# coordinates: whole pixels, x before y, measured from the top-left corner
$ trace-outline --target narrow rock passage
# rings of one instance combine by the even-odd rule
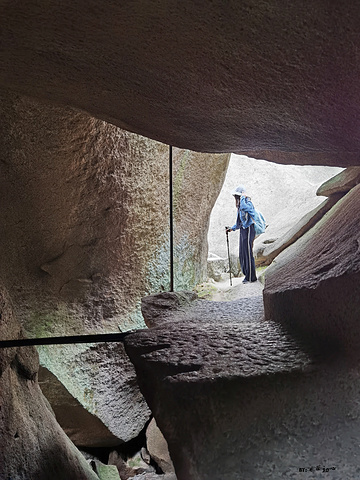
[[[355,367],[310,353],[306,350],[277,323],[265,320],[261,284],[244,285],[235,283],[231,290],[227,287],[212,298],[238,298],[227,301],[201,300],[192,292],[163,293],[143,298],[143,314],[149,329],[130,334],[125,340],[125,348],[136,369],[140,387],[168,444],[178,480],[257,480],[287,478],[298,478],[300,469],[324,464],[324,468],[334,469],[332,479],[356,478],[358,444],[356,433],[360,427],[360,415],[358,401],[360,378]],[[334,443],[334,432],[341,432],[342,442]],[[350,420],[346,415],[349,411],[353,412]]]
[[[309,357],[303,352],[292,338],[285,333],[279,325],[264,321],[264,314],[261,283],[249,285],[239,285],[237,295],[241,297],[241,291],[254,294],[229,301],[213,301],[198,299],[192,292],[164,293],[150,296],[143,299],[143,314],[146,322],[150,329],[139,331],[128,337],[126,341],[126,349],[135,366],[139,366],[150,375],[159,375],[163,378],[171,376],[178,381],[214,380],[214,378],[238,376],[246,377],[285,371],[300,370],[311,363]]]
[[[219,282],[214,282],[213,285],[212,292],[209,296],[209,300],[216,301],[226,301],[237,300],[242,298],[253,297],[262,297],[262,292],[265,286],[259,281],[251,283],[245,284],[242,283],[244,277],[243,276],[239,277],[232,277],[232,286],[230,286],[230,282],[229,278],[224,278]]]

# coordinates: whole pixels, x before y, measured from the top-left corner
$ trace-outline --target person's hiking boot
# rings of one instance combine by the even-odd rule
[[[242,282],[243,284],[248,283],[250,283],[248,282],[250,281],[245,278]]]

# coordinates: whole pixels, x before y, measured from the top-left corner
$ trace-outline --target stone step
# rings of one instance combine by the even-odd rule
[[[131,334],[126,338],[125,348],[135,367],[141,389],[167,442],[178,480],[257,480],[287,478],[298,478],[301,472],[326,472],[332,480],[358,478],[358,432],[360,428],[360,372],[357,364],[346,364],[344,360],[324,358],[306,349],[287,333],[280,324],[261,319],[261,311],[256,319],[251,317],[262,298],[247,298],[232,302],[184,301],[171,294],[165,298],[160,295],[158,299],[153,296],[150,301],[152,313],[156,312],[157,299],[162,305],[152,321],[146,306],[147,322],[158,326]]]

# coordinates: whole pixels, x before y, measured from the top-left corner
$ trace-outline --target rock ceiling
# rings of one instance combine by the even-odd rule
[[[134,0],[130,2],[77,0],[12,2],[0,0],[2,24],[0,58],[1,64],[0,85],[28,95],[76,107],[123,128],[178,147],[210,152],[236,152],[283,163],[348,166],[359,164],[360,131],[360,63],[359,36],[360,7],[357,2],[331,2],[316,0],[307,5],[300,2],[219,0],[204,2],[159,0],[155,1]]]

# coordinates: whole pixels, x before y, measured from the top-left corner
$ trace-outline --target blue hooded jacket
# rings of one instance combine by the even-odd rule
[[[251,201],[250,197],[243,195],[240,200],[240,206],[238,210],[236,224],[232,228],[233,231],[241,227],[245,229],[249,227],[250,225],[254,223],[255,209],[253,204]]]

